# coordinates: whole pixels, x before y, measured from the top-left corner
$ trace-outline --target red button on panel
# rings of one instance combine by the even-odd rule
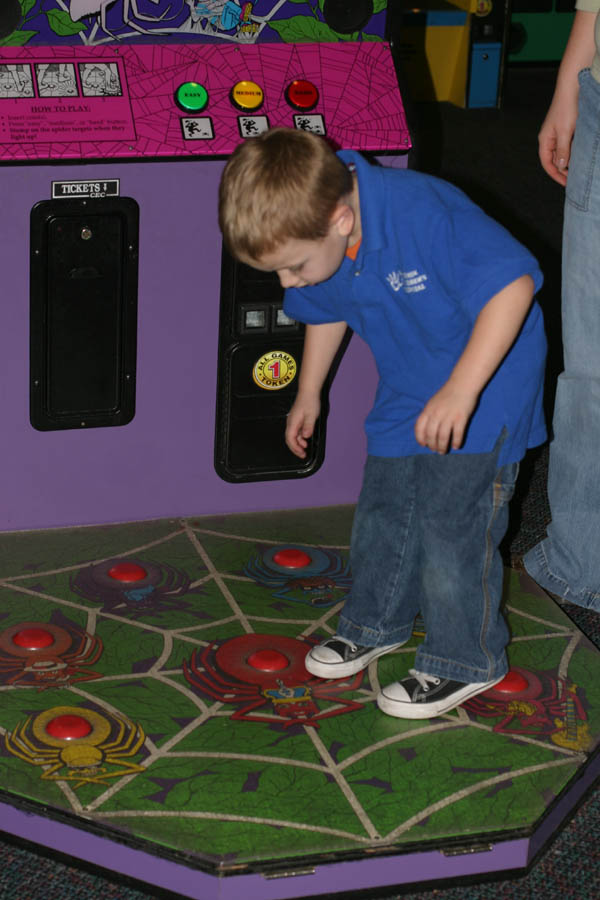
[[[312,82],[302,79],[296,79],[289,84],[285,91],[285,96],[286,100],[291,107],[300,111],[306,112],[311,110],[317,105],[319,98],[318,90]]]

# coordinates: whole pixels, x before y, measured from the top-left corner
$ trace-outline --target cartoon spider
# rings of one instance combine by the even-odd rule
[[[18,623],[0,633],[0,683],[20,687],[37,687],[39,691],[53,687],[64,687],[74,682],[91,680],[101,677],[99,673],[82,668],[95,664],[103,652],[103,642],[97,637],[66,621],[63,627],[51,623],[32,621]]]
[[[144,771],[143,767],[127,760],[139,752],[145,740],[145,735],[142,727],[121,716],[111,713],[99,713],[83,707],[58,706],[44,711],[28,718],[5,736],[6,750],[32,765],[44,767],[41,779],[74,782],[73,786],[75,790],[85,784],[105,784],[108,779]]]
[[[284,729],[293,724],[317,727],[320,720],[360,709],[363,704],[342,695],[358,690],[365,672],[360,672],[350,679],[325,680],[312,677],[304,668],[304,659],[314,642],[273,635],[252,634],[240,636],[226,641],[219,646],[215,641],[204,649],[194,651],[190,660],[183,663],[183,672],[186,679],[195,690],[225,704],[231,704],[237,707],[231,718],[240,721],[275,723],[279,717]],[[253,712],[269,705],[272,711],[270,715]],[[334,705],[321,708],[328,701]]]
[[[244,574],[261,586],[274,589],[273,596],[280,599],[306,603],[316,607],[328,607],[339,601],[344,597],[352,583],[349,564],[345,564],[339,554],[335,551],[291,544],[272,547],[249,562],[244,569]]]
[[[494,688],[467,701],[463,706],[473,716],[501,719],[493,727],[493,731],[500,733],[529,735],[539,737],[549,737],[552,742],[567,749],[580,750],[590,749],[590,737],[584,701],[577,695],[577,685],[567,683],[564,679],[557,680],[553,671],[534,673],[516,666],[511,668],[511,675],[521,690],[506,692]]]
[[[111,559],[95,565],[90,565],[80,570],[71,578],[70,585],[72,591],[88,600],[102,603],[102,611],[135,619],[151,614],[158,616],[166,612],[191,608],[189,604],[180,599],[188,592],[190,580],[186,573],[172,568],[167,565],[127,558],[123,559]],[[194,613],[202,616],[201,610]]]

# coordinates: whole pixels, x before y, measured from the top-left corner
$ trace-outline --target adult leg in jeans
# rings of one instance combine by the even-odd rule
[[[580,76],[579,110],[567,180],[563,242],[562,313],[565,370],[558,379],[549,462],[548,493],[552,519],[545,538],[524,557],[525,568],[541,586],[578,605],[600,611],[600,86],[586,69]]]

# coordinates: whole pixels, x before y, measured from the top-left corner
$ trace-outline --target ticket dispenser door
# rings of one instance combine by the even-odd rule
[[[323,412],[318,420],[304,460],[297,457],[285,445],[286,418],[296,396],[304,335],[304,325],[288,318],[283,311],[283,291],[275,274],[261,272],[235,261],[223,248],[222,266],[216,430],[215,439],[215,468],[220,477],[229,482],[241,482],[306,477],[317,471],[324,459],[327,384],[324,389],[322,401]]]
[[[135,410],[137,311],[137,277],[139,214],[137,202],[130,198],[117,197],[92,199],[67,199],[40,201],[31,210],[30,329],[30,420],[33,427],[41,431],[125,425],[132,420]]]

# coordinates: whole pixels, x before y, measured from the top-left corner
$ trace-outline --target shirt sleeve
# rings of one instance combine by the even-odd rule
[[[432,258],[437,261],[438,274],[448,293],[452,295],[473,321],[483,307],[494,295],[526,273],[533,278],[536,293],[543,283],[543,277],[535,257],[501,225],[477,207],[473,206],[462,210],[456,210],[443,216],[437,233],[439,241],[438,247],[432,247]]]
[[[326,291],[322,285],[299,289],[295,288],[287,289],[284,296],[284,312],[289,317],[306,324],[325,324],[344,320],[339,311],[334,297],[330,291]]]

